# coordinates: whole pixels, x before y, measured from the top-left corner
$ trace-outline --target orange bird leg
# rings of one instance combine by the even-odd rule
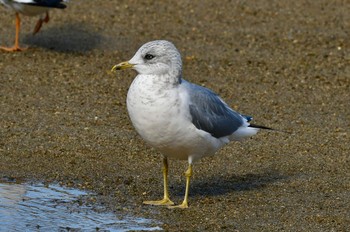
[[[20,24],[20,20],[19,13],[16,13],[16,30],[15,43],[13,47],[0,47],[0,49],[6,51],[10,52],[26,50],[27,49],[20,48],[19,45],[19,40]]]
[[[49,14],[50,13],[46,12],[46,17],[45,15],[44,22],[47,23],[48,23],[50,19]]]
[[[49,14],[47,11],[46,14],[45,18],[41,19],[43,18],[39,18],[39,19],[34,29],[33,34],[34,35],[39,32],[41,28],[43,23],[45,22],[45,23],[49,22]]]

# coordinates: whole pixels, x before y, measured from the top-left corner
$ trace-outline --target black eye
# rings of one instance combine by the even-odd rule
[[[150,60],[154,58],[155,56],[151,54],[146,54],[144,58],[147,60]]]

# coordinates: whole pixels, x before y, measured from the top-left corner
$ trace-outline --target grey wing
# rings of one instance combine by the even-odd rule
[[[230,135],[235,131],[241,126],[243,125],[245,119],[241,115],[230,108],[223,101],[219,96],[210,90],[206,88],[183,81],[182,84],[186,86],[190,99],[190,103],[189,107],[190,113],[192,117],[192,122],[198,129],[203,130],[209,133],[214,137],[218,138]]]

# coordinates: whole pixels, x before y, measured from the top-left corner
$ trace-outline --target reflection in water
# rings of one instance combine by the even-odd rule
[[[56,185],[50,185],[48,188],[43,185],[35,185],[0,183],[0,231],[118,231],[141,230],[162,230],[152,221],[147,219],[130,217],[118,218],[115,214],[106,212],[97,212],[88,206],[79,206],[78,201],[79,197],[88,194],[80,190],[63,188]]]

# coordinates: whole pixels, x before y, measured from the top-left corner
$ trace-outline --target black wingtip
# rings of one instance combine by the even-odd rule
[[[254,124],[250,124],[249,127],[255,128],[268,130],[280,132],[290,134],[292,134],[292,132],[281,130],[268,127]]]
[[[67,7],[66,5],[62,3],[64,1],[62,0],[49,0],[51,1],[45,0],[34,0],[34,2],[26,3],[21,3],[21,4],[37,6],[41,7],[56,8],[63,9]]]

